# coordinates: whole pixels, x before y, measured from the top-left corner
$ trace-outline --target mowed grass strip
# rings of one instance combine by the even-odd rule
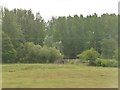
[[[61,88],[117,88],[118,86],[118,70],[117,68],[105,67],[100,67],[88,66],[81,64],[71,65],[73,64],[4,64],[2,65],[3,75],[3,80],[2,84],[3,88],[56,88],[54,87]]]

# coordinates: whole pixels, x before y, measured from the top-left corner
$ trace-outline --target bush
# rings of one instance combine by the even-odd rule
[[[57,49],[53,47],[49,47],[50,54],[49,58],[49,62],[54,62],[56,60],[64,58],[63,57],[63,56],[58,49]]]
[[[84,51],[80,54],[76,56],[80,59],[82,59],[82,61],[85,60],[89,61],[89,64],[94,64],[94,61],[101,55],[93,48],[90,49],[85,51]]]
[[[19,62],[28,63],[45,63],[49,62],[52,63],[56,60],[58,59],[62,59],[63,57],[63,56],[60,52],[60,51],[53,47],[51,47],[43,46],[43,47],[39,45],[35,45],[35,44],[31,42],[27,42],[23,45],[25,46],[22,46],[22,50],[21,48],[19,49],[20,53],[24,54],[22,55],[20,55],[20,59]]]
[[[95,62],[96,66],[111,67],[117,67],[118,66],[118,62],[116,60],[110,59],[102,59],[98,58],[98,60],[97,58]]]

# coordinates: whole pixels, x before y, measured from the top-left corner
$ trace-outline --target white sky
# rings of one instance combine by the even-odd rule
[[[40,12],[41,16],[47,21],[49,19],[53,16],[65,16],[78,14],[77,15],[83,14],[85,16],[90,14],[97,13],[99,15],[103,14],[104,13],[114,13],[118,14],[118,1],[120,0],[0,0],[0,6],[6,7],[11,10],[11,9],[16,8],[30,9],[31,8],[34,13],[39,12]]]

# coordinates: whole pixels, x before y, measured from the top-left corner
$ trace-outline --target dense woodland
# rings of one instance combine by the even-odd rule
[[[102,58],[102,61],[108,60],[113,63],[114,61],[118,59],[118,41],[118,15],[112,14],[107,14],[107,13],[100,16],[99,16],[95,13],[91,15],[89,15],[85,17],[82,15],[66,16],[52,17],[52,19],[47,22],[44,21],[39,12],[35,14],[32,13],[32,10],[27,10],[19,9],[9,10],[6,8],[3,9],[2,20],[2,53],[3,63],[52,63],[56,60],[61,59],[75,59],[80,58],[78,59],[84,60],[84,59],[92,61],[91,63],[97,59],[97,60],[100,65],[100,61]]]

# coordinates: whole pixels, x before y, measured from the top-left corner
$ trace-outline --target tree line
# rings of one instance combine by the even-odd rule
[[[117,44],[118,38],[118,15],[112,14],[107,14],[107,13],[100,16],[99,16],[95,13],[91,15],[89,15],[85,17],[82,15],[66,16],[52,17],[52,19],[47,22],[44,21],[39,12],[35,14],[33,14],[31,8],[30,10],[18,9],[9,10],[5,7],[2,12],[2,53],[3,63],[16,63],[20,62],[27,63],[51,63],[58,59],[63,59],[61,58],[68,59],[74,59],[79,58],[78,56],[84,52],[84,51],[89,50],[92,48],[98,53],[99,53],[99,58],[108,59],[118,59],[118,48]]]

